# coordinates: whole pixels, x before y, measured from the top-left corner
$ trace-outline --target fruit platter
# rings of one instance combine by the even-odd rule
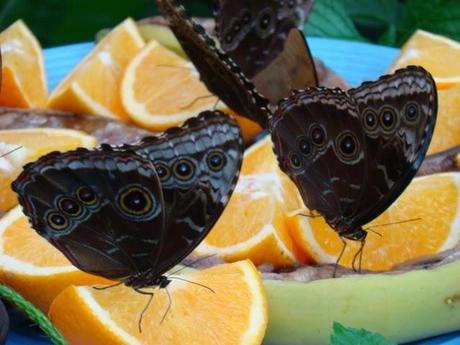
[[[156,0],[161,16],[136,21],[128,17],[112,28],[98,32],[95,41],[43,49],[32,31],[21,18],[0,32],[1,61],[0,132],[0,344],[268,344],[407,344],[444,345],[460,342],[460,49],[459,42],[422,30],[415,31],[400,49],[349,41],[304,36],[298,28],[307,18],[313,1],[286,1],[264,10],[260,1],[253,1],[253,8],[235,9],[231,2],[221,1],[213,19],[192,19],[179,1]]]

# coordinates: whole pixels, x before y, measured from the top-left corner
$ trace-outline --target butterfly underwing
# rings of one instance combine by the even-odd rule
[[[235,186],[241,166],[243,146],[240,130],[234,120],[219,111],[201,113],[199,117],[188,120],[182,127],[170,129],[158,137],[146,138],[138,145],[114,147],[105,145],[93,150],[79,149],[62,153],[56,152],[50,153],[27,165],[12,186],[33,228],[58,249],[77,267],[83,271],[119,281],[136,289],[158,285],[165,281],[162,275],[188,255],[201,241],[220,216]]]
[[[199,72],[201,79],[212,93],[218,97],[228,106],[239,114],[248,118],[258,123],[264,128],[268,127],[269,112],[268,110],[269,103],[267,99],[258,93],[254,86],[245,76],[237,64],[222,51],[217,47],[213,39],[206,33],[204,28],[193,20],[188,17],[183,7],[175,0],[157,0],[157,4],[159,9],[168,21],[170,27],[181,44],[183,48]]]
[[[331,227],[342,237],[354,240],[364,240],[366,233],[362,226],[375,218],[394,202],[414,177],[425,156],[434,130],[437,113],[437,94],[435,84],[430,74],[421,67],[410,66],[373,82],[365,82],[359,87],[346,92],[339,89],[314,88],[293,92],[291,96],[281,101],[272,122],[271,134],[280,167],[295,182],[307,207],[320,213]]]
[[[219,0],[215,16],[216,27],[215,31],[222,49],[242,70],[245,75],[253,81],[259,91],[273,103],[288,95],[290,90],[304,88],[308,86],[317,86],[317,80],[314,63],[303,34],[297,28],[302,29],[313,5],[313,0],[257,0],[249,1],[227,0]],[[276,93],[273,86],[288,88]]]

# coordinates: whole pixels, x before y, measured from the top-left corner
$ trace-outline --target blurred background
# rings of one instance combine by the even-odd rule
[[[337,38],[370,42],[398,47],[418,28],[460,40],[460,0],[316,0],[315,6],[304,31],[310,36]],[[93,40],[96,32],[103,28],[112,27],[128,16],[138,19],[157,14],[154,0],[6,0],[0,0],[0,31],[19,18],[22,18],[39,39],[43,47],[47,47]],[[212,14],[213,0],[181,0],[193,16],[208,16]]]

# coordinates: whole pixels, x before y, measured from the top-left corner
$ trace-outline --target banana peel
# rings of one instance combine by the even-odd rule
[[[295,272],[283,274],[265,274],[264,281],[269,304],[269,322],[264,344],[269,345],[318,345],[329,344],[333,322],[337,321],[349,327],[362,328],[382,334],[388,339],[397,343],[403,343],[422,339],[460,329],[460,248],[428,259],[421,262],[409,263],[395,271],[383,273],[364,273],[358,274],[344,271],[339,278],[332,278],[333,266],[301,268]]]

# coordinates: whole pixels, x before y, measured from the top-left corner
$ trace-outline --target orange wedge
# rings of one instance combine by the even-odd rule
[[[448,89],[438,90],[438,114],[434,134],[429,149],[428,154],[432,154],[438,152],[448,149],[456,145],[460,145],[460,84]]]
[[[42,51],[39,43],[35,37],[22,20],[18,20],[0,34],[0,44],[2,56],[2,83],[0,97],[0,105],[15,107],[43,107],[47,99],[47,88],[45,72]]]
[[[384,270],[391,269],[393,265],[408,260],[450,249],[458,245],[460,241],[460,173],[445,173],[415,179],[401,196],[388,210],[363,229],[373,225],[379,225],[411,220],[407,223],[375,227],[374,231],[378,232],[381,236],[369,231],[367,237],[362,260],[362,268],[373,270]],[[298,216],[290,218],[292,232],[298,245],[317,263],[335,263],[343,245],[337,234],[328,226],[322,218],[308,219],[304,217]],[[360,243],[348,240],[348,245],[339,264],[350,267],[354,256],[360,247]]]
[[[56,150],[64,151],[74,149],[78,147],[91,147],[95,146],[96,142],[95,138],[77,130],[61,129],[41,128],[37,129],[0,130],[0,156],[5,155],[0,161],[0,211],[5,211],[17,204],[16,194],[10,188],[11,182],[18,176],[22,169],[22,166],[29,162],[34,160],[47,153]]]
[[[90,287],[70,287],[57,297],[50,309],[49,316],[70,344],[118,344],[205,345],[209,344],[232,345],[258,345],[262,343],[267,323],[267,302],[260,275],[252,263],[247,260],[235,263],[220,265],[201,271],[197,271],[182,275],[181,278],[204,285],[206,288],[186,281],[172,280],[166,289],[155,290],[151,289],[142,289],[154,293],[153,299],[142,319],[142,334],[138,329],[139,317],[148,300],[148,296],[140,294],[125,286],[120,286],[104,290],[96,290]],[[172,300],[169,304],[168,292]]]
[[[294,187],[290,189],[284,186],[292,186],[279,171],[271,146],[271,141],[268,137],[253,146],[246,152],[243,162],[242,174],[238,182],[235,190],[224,212],[210,233],[195,251],[196,255],[216,255],[228,261],[234,261],[249,257],[256,265],[268,263],[277,267],[290,266],[299,261],[303,261],[304,257],[296,247],[290,236],[286,221],[286,213],[302,207],[297,191]]]
[[[409,65],[420,65],[427,69],[434,77],[438,88],[448,88],[460,82],[460,43],[442,36],[433,34],[422,30],[417,30],[405,44],[402,48],[398,56],[392,64],[390,68],[390,72]]]
[[[202,111],[212,109],[217,101],[200,81],[199,76],[190,63],[161,45],[156,41],[152,41],[132,59],[127,68],[122,81],[121,94],[123,105],[130,116],[135,122],[143,127],[160,131],[179,125],[189,118],[196,116]]]
[[[121,79],[128,63],[144,46],[144,42],[133,20],[128,18],[115,28],[105,37],[97,45],[63,81],[52,92],[48,101],[48,107],[82,113],[96,114],[118,119],[124,121],[129,121],[129,117],[122,106],[120,94]]]
[[[0,221],[0,282],[12,287],[28,299],[43,311],[46,312],[54,298],[63,290],[72,284],[77,285],[108,284],[107,280],[84,273],[75,268],[63,255],[30,227],[27,218],[22,214],[22,209],[18,206],[7,213]]]

